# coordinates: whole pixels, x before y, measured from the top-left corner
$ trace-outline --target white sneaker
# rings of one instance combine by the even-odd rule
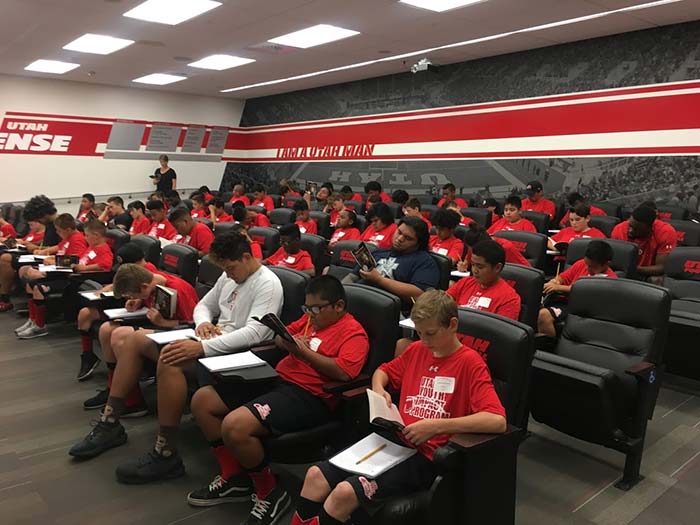
[[[27,321],[23,324],[18,327],[14,329],[15,334],[19,334],[21,332],[26,330],[34,324],[33,320],[31,319],[27,319]]]
[[[38,327],[35,323],[30,328],[18,334],[17,335],[19,339],[30,339],[44,336],[49,334],[48,330],[46,326],[42,327]]]

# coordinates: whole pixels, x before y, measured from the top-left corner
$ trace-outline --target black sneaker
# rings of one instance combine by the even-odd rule
[[[218,475],[214,479],[208,486],[189,493],[187,497],[188,503],[193,506],[204,507],[212,506],[227,503],[249,501],[253,492],[253,488],[250,478],[245,474],[237,474],[227,480]]]
[[[138,418],[147,415],[149,411],[147,406],[143,400],[137,405],[131,406],[126,406],[121,415],[122,419],[134,418]]]
[[[69,455],[78,458],[85,459],[95,457],[109,449],[126,443],[127,439],[127,435],[123,426],[119,423],[109,423],[98,421],[90,433],[81,441],[73,446],[69,451]]]
[[[141,484],[178,477],[185,474],[185,468],[180,456],[176,453],[168,457],[159,454],[152,450],[142,456],[128,461],[117,467],[115,473],[118,481],[127,484]]]
[[[86,352],[81,354],[81,365],[77,377],[77,381],[83,381],[89,378],[93,373],[101,361],[93,352]]]
[[[104,389],[102,390],[98,390],[98,393],[94,396],[84,401],[83,406],[85,410],[101,409],[106,405],[109,395],[109,389]]]
[[[264,499],[259,499],[256,494],[252,494],[253,507],[242,525],[272,525],[278,521],[285,513],[292,502],[288,494],[278,486],[273,489]]]

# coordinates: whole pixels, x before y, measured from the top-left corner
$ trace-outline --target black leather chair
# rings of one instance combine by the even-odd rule
[[[165,246],[162,250],[160,260],[158,267],[164,271],[178,276],[193,286],[196,286],[197,277],[199,270],[198,253],[196,249],[188,245],[182,244],[172,244]]]
[[[301,249],[307,251],[311,256],[315,269],[316,275],[320,275],[325,267],[328,266],[329,260],[326,250],[327,244],[327,240],[318,235],[312,234],[301,234]]]
[[[281,196],[278,194],[268,194],[268,195],[272,200],[275,208],[279,208],[281,205]]]
[[[612,216],[617,217],[621,219],[623,218],[622,211],[622,206],[619,204],[608,202],[592,202],[591,204],[603,210],[608,216]]]
[[[116,254],[121,247],[128,242],[129,242],[131,237],[129,233],[123,230],[116,228],[112,229],[107,229],[106,235],[108,239],[108,243],[114,255],[116,256]],[[114,266],[118,265],[115,257]]]
[[[341,280],[355,267],[357,263],[351,252],[357,249],[361,241],[353,240],[348,241],[340,241],[336,243],[331,251],[329,268],[328,273],[336,277]],[[371,244],[367,244],[368,248],[373,252],[377,249],[376,245]]]
[[[224,210],[226,214],[232,215],[233,213],[233,203],[227,202],[225,202],[224,206]]]
[[[522,324],[487,312],[459,309],[459,332],[486,349],[486,360],[498,395],[506,411],[508,430],[502,435],[476,434],[456,434],[447,445],[436,451],[433,460],[439,476],[428,490],[389,500],[371,520],[360,514],[356,523],[370,523],[378,525],[413,525],[502,524],[515,523],[517,451],[524,437],[528,416],[528,391],[530,368],[534,353],[533,330]]]
[[[138,245],[142,250],[145,256],[145,260],[157,266],[160,262],[161,248],[160,242],[157,238],[141,234],[131,237],[130,241]]]
[[[281,226],[287,224],[296,222],[296,213],[293,209],[289,208],[275,208],[268,213],[268,217],[271,224],[277,226]]]
[[[214,233],[216,237],[229,233],[235,229],[238,223],[232,222],[218,222],[214,227]]]
[[[522,211],[521,213],[522,217],[532,222],[537,230],[537,232],[547,235],[549,230],[550,222],[550,218],[549,214],[545,213],[538,212],[532,211]]]
[[[694,221],[678,220],[667,220],[667,222],[673,226],[677,233],[677,242],[678,246],[686,246],[691,247],[700,246],[700,224]]]
[[[451,278],[452,262],[448,257],[443,255],[432,252],[429,252],[430,255],[435,262],[438,268],[440,274],[440,278],[438,288],[442,290],[447,290]]]
[[[430,204],[424,204],[426,205],[421,205],[421,212],[423,216],[427,218],[432,222],[434,213],[436,212],[438,208],[436,205]]]
[[[574,284],[568,305],[568,313],[561,336],[552,353],[538,351],[534,359],[531,389],[531,413],[535,420],[576,438],[617,450],[626,455],[623,477],[615,486],[626,491],[640,480],[640,469],[647,423],[652,416],[660,383],[660,370],[667,333],[671,303],[671,294],[662,287],[625,279],[582,278]]]
[[[515,290],[521,298],[521,308],[519,317],[519,321],[537,330],[537,324],[538,316],[541,304],[545,276],[543,271],[535,268],[514,264],[506,263],[500,276],[509,283]]]
[[[223,272],[222,268],[216,265],[210,260],[209,255],[205,255],[200,262],[196,285],[195,284],[195,289],[200,299],[211,290]]]
[[[512,242],[520,250],[523,255],[533,267],[544,270],[546,261],[546,254],[548,239],[546,235],[540,233],[536,233],[520,231],[510,231],[502,230],[494,234],[494,236],[506,239]]]
[[[195,221],[206,225],[209,229],[213,231],[214,229],[214,225],[210,219],[202,218],[196,218]]]
[[[403,209],[402,205],[398,203],[392,202],[388,202],[390,203],[386,203],[392,211],[393,215],[395,219],[399,219],[403,217],[404,216]]]
[[[613,251],[613,259],[610,266],[620,278],[634,278],[636,274],[638,255],[638,249],[636,244],[631,242],[614,239],[604,239],[610,245]],[[568,248],[565,265],[565,269],[570,267],[573,263],[583,258],[588,245],[593,239],[587,238],[573,239]]]
[[[303,200],[303,198],[301,197],[292,196],[289,196],[285,197],[285,207],[288,208],[293,208],[296,202]]]
[[[351,210],[360,215],[364,215],[365,211],[365,201],[348,200],[344,201],[344,205],[347,209]]]
[[[280,245],[280,237],[279,232],[277,229],[270,227],[253,227],[248,230],[249,237],[253,240],[259,242],[262,247],[263,258],[267,258],[279,249]]]
[[[361,233],[365,230],[368,224],[366,217],[363,215],[356,215],[357,220],[356,222],[356,226]]]
[[[189,199],[182,199],[182,202],[187,206],[190,211],[193,209],[193,205],[192,200],[188,198]]]
[[[590,215],[590,219],[589,226],[594,227],[598,229],[604,233],[609,239],[615,226],[621,222],[620,218],[614,216],[610,216]]]
[[[284,297],[283,307],[280,319],[285,325],[289,324],[301,317],[303,313],[301,307],[305,301],[305,289],[310,278],[307,274],[288,268],[277,266],[269,266],[268,268],[279,278],[282,284]]]
[[[492,213],[488,209],[484,208],[476,208],[471,207],[467,208],[461,208],[461,214],[472,219],[477,223],[481,225],[485,228],[491,227]]]
[[[668,289],[672,297],[669,332],[664,358],[668,373],[696,381],[700,381],[700,354],[696,344],[690,343],[697,340],[700,333],[700,247],[677,247],[668,256],[665,263],[664,287]]]
[[[310,218],[315,220],[317,223],[317,229],[318,235],[326,239],[330,239],[331,234],[330,219],[330,215],[327,213],[319,211],[310,211]]]
[[[247,210],[253,211],[260,214],[267,215],[268,212],[266,208],[262,206],[255,206],[251,205],[246,207]]]
[[[659,219],[666,220],[687,220],[689,216],[689,213],[687,209],[682,207],[668,206],[657,206],[657,215]]]
[[[417,195],[412,195],[412,197],[414,197],[418,199],[422,206],[427,205],[432,205],[436,203],[437,202],[433,195],[427,194],[421,194]]]

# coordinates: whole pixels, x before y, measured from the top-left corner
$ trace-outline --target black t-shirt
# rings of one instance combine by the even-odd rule
[[[131,226],[133,220],[128,212],[124,212],[124,213],[116,215],[111,221],[114,225],[122,228],[128,231]]]
[[[161,173],[159,168],[154,171],[155,176],[160,177],[156,187],[157,191],[165,192],[173,189],[173,182],[176,178],[176,172],[171,168],[167,168],[169,169],[165,173]]]
[[[45,246],[53,246],[57,245],[61,241],[60,237],[56,231],[53,221],[46,223],[45,228],[45,233],[42,245]]]

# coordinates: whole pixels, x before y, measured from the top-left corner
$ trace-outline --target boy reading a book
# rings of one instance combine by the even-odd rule
[[[605,238],[605,234],[598,229],[589,225],[590,221],[591,209],[589,205],[583,203],[579,203],[574,207],[570,208],[568,214],[567,213],[570,226],[565,227],[548,239],[548,248],[553,251],[557,243],[570,243],[573,239],[582,238]]]
[[[475,351],[461,343],[457,337],[458,315],[456,303],[443,291],[431,290],[418,297],[410,314],[421,340],[410,345],[402,355],[379,367],[372,377],[372,390],[384,398],[388,407],[393,403],[388,390],[399,391],[400,399],[398,408],[405,424],[402,431],[383,431],[384,437],[404,446],[417,448],[418,452],[374,479],[349,473],[324,460],[307,471],[298,507],[291,523],[297,525],[316,523],[320,525],[334,525],[347,522],[353,512],[361,506],[371,513],[385,499],[428,488],[436,476],[431,461],[434,451],[448,442],[453,433],[503,433],[506,429],[505,411],[496,393],[486,364]]]

